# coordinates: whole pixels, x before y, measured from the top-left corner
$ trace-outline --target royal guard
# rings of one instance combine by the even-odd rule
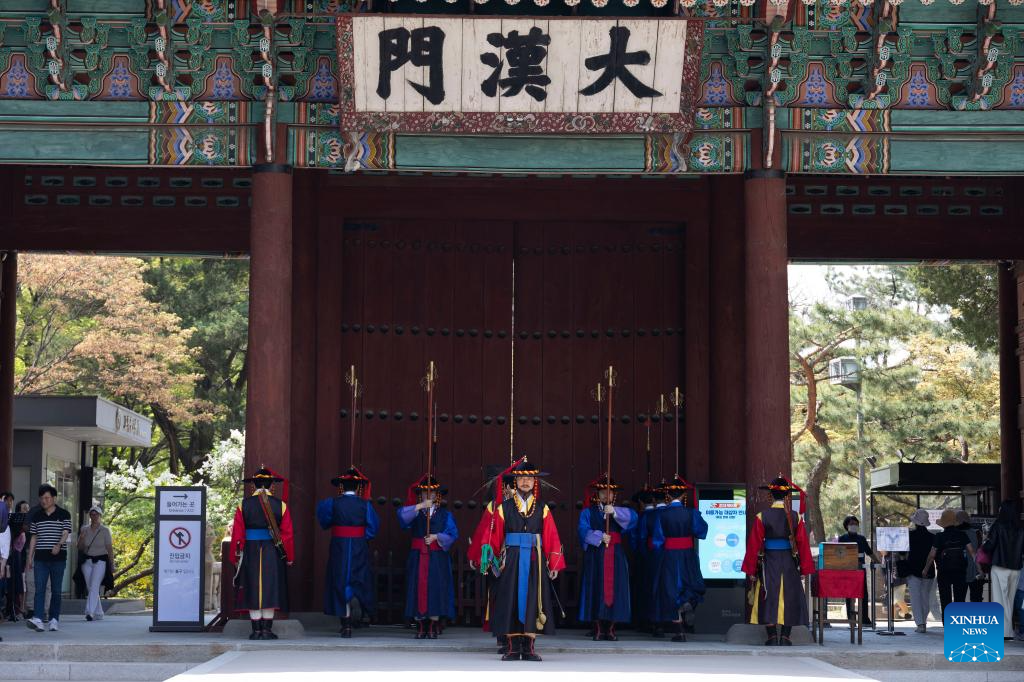
[[[253,494],[244,499],[235,512],[228,559],[236,566],[235,585],[238,589],[237,606],[239,611],[248,611],[252,629],[249,640],[279,639],[272,629],[275,610],[288,611],[287,567],[292,564],[294,557],[294,542],[292,520],[287,506],[288,486],[284,479],[265,467],[261,467],[243,482],[253,484]],[[281,499],[273,495],[273,483],[284,483]]]
[[[581,511],[578,526],[578,532],[583,552],[582,581],[579,612],[579,621],[593,624],[593,640],[618,641],[614,626],[618,622],[629,622],[631,617],[628,562],[621,540],[637,523],[637,513],[629,508],[614,505],[615,493],[621,488],[614,480],[603,475],[588,485],[592,494],[591,505]]]
[[[790,494],[798,491],[800,495],[801,510],[806,509],[803,491],[781,474],[766,486],[760,487],[769,491],[772,501],[771,507],[757,514],[748,537],[747,547],[742,569],[751,585],[748,601],[751,605],[750,623],[766,625],[768,638],[764,644],[791,646],[790,632],[793,626],[807,626],[809,621],[806,600],[801,577],[814,572],[807,531],[800,515],[792,509]]]
[[[372,614],[375,609],[374,587],[368,543],[378,533],[379,521],[370,501],[371,481],[352,465],[345,473],[331,479],[331,485],[339,489],[339,495],[321,501],[317,507],[317,517],[321,527],[331,531],[330,551],[326,577],[324,613],[339,617],[341,622],[340,634],[344,639],[352,636],[352,601],[357,601],[362,613]]]
[[[554,634],[555,615],[551,608],[555,598],[552,582],[565,567],[563,548],[549,508],[540,502],[540,477],[548,475],[523,457],[503,473],[515,477],[515,494],[503,501],[500,480],[496,482],[494,512],[480,541],[470,546],[469,560],[483,571],[496,570],[499,574],[494,584],[494,601],[490,619],[491,630],[498,638],[506,637],[508,643],[501,660],[541,661],[535,649],[536,634]]]
[[[412,543],[406,567],[406,619],[417,621],[416,639],[436,639],[440,632],[440,618],[455,619],[455,610],[453,576],[449,550],[458,538],[458,531],[453,515],[441,507],[442,489],[436,478],[425,474],[408,489],[406,504],[398,510],[398,518],[402,528],[411,532]]]
[[[695,548],[695,539],[705,539],[709,528],[699,511],[685,506],[687,491],[692,487],[678,475],[661,486],[669,503],[654,514],[651,544],[659,551],[654,576],[654,594],[652,600],[652,620],[657,623],[670,623],[673,631],[672,642],[686,642],[684,628],[692,628],[697,606],[704,600],[705,586]]]
[[[630,544],[635,561],[635,569],[632,574],[634,587],[632,604],[635,622],[640,630],[651,632],[656,638],[664,636],[657,624],[651,617],[651,606],[653,597],[654,573],[656,566],[656,555],[661,552],[653,547],[653,537],[656,500],[663,498],[663,493],[646,488],[635,494],[635,501],[640,510],[637,523],[629,533]]]
[[[491,532],[491,521],[495,506],[494,499],[487,502],[480,520],[469,541],[468,557],[480,556],[481,552],[479,549]],[[497,565],[484,566],[485,599],[486,605],[482,623],[484,632],[491,632],[490,621],[494,593],[493,588],[498,572]],[[484,487],[488,488],[500,481],[501,489],[501,501],[510,499],[515,492],[515,480],[513,476],[505,474],[500,474],[485,483]],[[498,654],[504,654],[508,649],[508,639],[506,635],[496,636],[498,647]],[[475,561],[471,558],[468,563],[473,571],[480,569],[479,558]]]

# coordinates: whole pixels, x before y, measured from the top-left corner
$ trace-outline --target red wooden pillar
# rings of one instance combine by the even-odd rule
[[[0,490],[10,490],[13,484],[13,422],[15,337],[17,308],[16,304],[17,280],[17,251],[9,251],[2,254],[0,285]]]
[[[757,487],[781,472],[788,475],[791,469],[788,317],[787,255],[787,210],[784,175],[779,171],[755,170],[748,173],[744,182],[746,327],[746,472],[748,493],[757,493]],[[751,494],[751,505],[758,509],[767,498]]]
[[[739,198],[743,196],[744,180],[739,176],[712,177],[710,203],[713,211],[710,235],[711,281],[710,332],[710,480],[717,482],[743,482],[744,476],[746,442],[745,437],[745,345],[747,341],[745,330],[744,284],[745,278],[744,207]]]
[[[292,355],[292,173],[289,165],[254,165],[250,227],[250,244],[248,382],[246,422],[246,475],[262,464],[286,475],[290,473],[291,363]]]
[[[684,391],[685,421],[683,462],[677,462],[676,466],[690,482],[709,481],[710,467],[709,399],[710,391],[710,292],[709,215],[714,208],[707,203],[699,218],[688,221],[685,233],[685,336],[684,351],[685,382]]]

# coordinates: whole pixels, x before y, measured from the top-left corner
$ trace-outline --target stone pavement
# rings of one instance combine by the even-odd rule
[[[474,628],[452,628],[437,641],[415,641],[408,629],[397,627],[358,628],[353,639],[343,640],[336,635],[336,623],[319,617],[307,618],[304,639],[257,642],[210,633],[148,633],[151,617],[122,615],[91,623],[73,615],[64,619],[59,632],[36,633],[21,623],[0,625],[0,660],[10,664],[4,681],[13,679],[112,680],[164,680],[229,652],[269,651],[301,661],[307,654],[322,653],[347,657],[365,653],[370,662],[400,652],[417,655],[426,660],[456,664],[465,657],[498,663],[492,638]],[[679,644],[648,638],[623,630],[619,642],[593,642],[583,636],[583,630],[560,630],[556,636],[542,639],[537,648],[546,659],[541,668],[562,660],[572,669],[582,661],[627,659],[638,662],[634,670],[645,670],[644,661],[676,656],[683,671],[710,662],[723,674],[749,664],[768,672],[784,668],[795,657],[812,659],[871,678],[901,682],[932,682],[965,671],[964,664],[947,663],[942,655],[942,630],[935,625],[925,636],[914,633],[911,626],[900,623],[896,626],[909,634],[903,637],[884,637],[866,630],[863,646],[850,645],[845,628],[826,630],[826,646],[810,645],[781,648],[732,644],[709,637],[691,638],[690,642]],[[1004,662],[969,665],[971,678],[1002,682],[1017,682],[1024,677],[1024,643],[1008,642]]]

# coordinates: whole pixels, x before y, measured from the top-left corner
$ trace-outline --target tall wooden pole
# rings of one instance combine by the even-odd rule
[[[746,343],[745,388],[747,393],[746,408],[746,479],[749,500],[755,502],[753,511],[767,502],[754,497],[760,484],[774,477],[780,472],[789,477],[791,469],[789,371],[788,302],[787,275],[787,209],[784,174],[776,171],[762,170],[748,172],[744,185],[745,240],[746,250]]]
[[[290,438],[292,343],[292,170],[290,166],[272,164],[253,166],[252,204],[250,214],[250,244],[248,376],[246,414],[246,472],[263,463],[288,477],[290,470]]]
[[[607,453],[606,484],[611,487],[612,454],[613,403],[614,389],[616,385],[616,375],[613,367],[610,365],[605,376],[607,383],[608,420],[607,429]],[[610,534],[610,516],[605,513],[605,533]]]
[[[17,279],[18,255],[16,251],[9,251],[0,255],[2,272],[0,279],[0,490],[10,490],[13,486],[13,426],[15,336],[17,309]]]

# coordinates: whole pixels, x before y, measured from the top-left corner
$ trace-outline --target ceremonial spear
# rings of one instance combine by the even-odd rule
[[[616,383],[616,374],[612,366],[610,366],[604,376],[607,381],[608,424],[607,429],[607,457],[606,484],[611,488],[612,446],[613,400],[613,394]],[[605,534],[610,535],[610,516],[605,513]]]
[[[429,361],[428,371],[421,383],[427,394],[427,468],[425,485],[430,487],[434,452],[436,448],[436,435],[434,390],[437,379],[437,374],[434,361]],[[431,514],[428,508],[427,513],[427,520],[426,535],[429,536],[430,532]]]
[[[351,391],[351,418],[352,418],[350,430],[350,467],[355,467],[355,452],[357,421],[357,408],[358,400],[363,391],[363,385],[357,376],[354,363],[346,377],[346,382],[349,386]]]
[[[664,457],[665,447],[664,426],[665,418],[668,412],[666,399],[664,394],[660,394],[656,409],[659,416],[659,428],[660,432],[659,436],[660,442],[660,474],[663,482],[665,480]]]

